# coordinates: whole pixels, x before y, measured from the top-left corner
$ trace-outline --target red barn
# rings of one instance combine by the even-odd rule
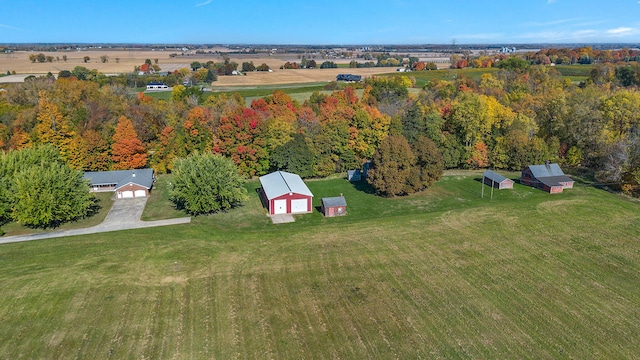
[[[523,184],[532,186],[548,192],[551,194],[560,193],[565,189],[570,189],[573,187],[574,181],[563,173],[558,164],[552,163],[548,163],[543,165],[531,165],[524,169],[521,174],[521,183]]]
[[[298,175],[281,171],[276,172],[260,177],[260,182],[262,186],[261,195],[270,215],[283,214],[289,214],[312,213],[312,201],[313,195],[306,185]]]

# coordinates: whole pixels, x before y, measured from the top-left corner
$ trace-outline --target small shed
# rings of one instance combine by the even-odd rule
[[[362,175],[362,173],[360,169],[355,169],[353,170],[348,170],[347,173],[347,177],[348,181],[353,182],[357,181],[361,181]]]
[[[491,186],[498,189],[513,189],[514,181],[503,176],[491,170],[488,170],[483,173],[483,180],[484,184]]]
[[[322,198],[321,203],[322,201],[321,210],[325,217],[330,217],[341,216],[346,215],[346,208],[347,204],[345,198],[341,195],[342,196],[334,197]]]
[[[262,176],[259,179],[262,186],[260,193],[270,215],[283,214],[289,214],[312,213],[312,201],[313,195],[299,175],[281,171],[278,171]]]
[[[530,165],[522,171],[520,180],[522,184],[529,185],[541,189],[550,193],[551,194],[560,193],[565,189],[572,189],[575,180],[564,174],[558,164],[552,163],[547,163],[540,165]]]

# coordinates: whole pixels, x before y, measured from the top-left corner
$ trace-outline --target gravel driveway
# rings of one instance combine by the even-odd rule
[[[141,221],[140,218],[146,204],[147,198],[138,198],[134,199],[116,199],[113,204],[109,212],[102,223],[93,227],[78,229],[55,231],[37,234],[0,237],[0,244],[36,240],[51,238],[107,232],[122,230],[162,226],[173,225],[190,223],[190,217],[151,221]]]

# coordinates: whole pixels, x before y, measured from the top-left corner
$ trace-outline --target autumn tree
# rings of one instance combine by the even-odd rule
[[[62,113],[56,104],[48,99],[44,92],[41,92],[38,107],[37,119],[38,121],[34,129],[36,144],[50,144],[56,147],[60,152],[64,159],[69,160],[74,158],[74,165],[81,166],[82,160],[76,161],[83,151],[81,145],[78,141],[77,135],[70,121]]]
[[[84,170],[91,171],[102,171],[109,170],[111,160],[109,152],[111,151],[108,143],[96,130],[88,130],[83,133],[82,137],[84,141],[86,151],[84,161]]]
[[[220,125],[215,129],[214,148],[214,152],[232,158],[242,174],[249,176],[261,175],[268,171],[268,155],[265,149],[265,142],[262,135],[263,129],[263,124],[262,119],[256,111],[248,108],[244,108],[237,111],[229,116],[223,116],[220,120]]]
[[[431,186],[443,176],[444,172],[444,162],[442,156],[435,143],[430,139],[424,136],[420,136],[412,147],[415,156],[415,160],[409,182],[414,191],[419,191],[427,188]]]
[[[112,150],[113,169],[117,170],[134,169],[145,167],[147,163],[147,156],[145,149],[136,132],[131,121],[126,116],[121,116],[118,121],[112,140],[111,150]]]
[[[368,172],[368,181],[380,196],[392,196],[405,195],[413,192],[414,190],[411,184],[413,169],[415,162],[415,156],[407,140],[402,136],[388,136],[383,140],[373,156],[371,168]]]

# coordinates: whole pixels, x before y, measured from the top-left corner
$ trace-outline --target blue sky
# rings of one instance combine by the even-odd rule
[[[142,1],[120,0],[97,1],[87,0],[0,0],[0,43],[121,43],[240,44],[450,44],[454,41],[459,44],[564,43],[640,43],[640,1],[636,0],[415,0],[391,0],[381,1],[345,0],[281,1],[161,0]]]

